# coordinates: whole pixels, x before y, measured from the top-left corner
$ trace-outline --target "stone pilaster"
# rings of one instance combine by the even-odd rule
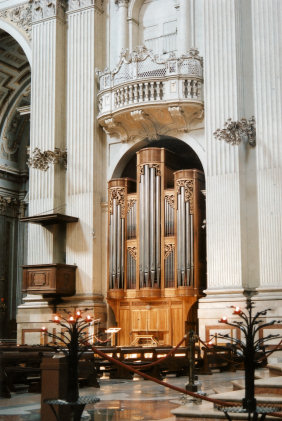
[[[270,294],[277,299],[279,294],[282,299],[282,262],[281,258],[282,242],[282,147],[281,139],[282,127],[281,117],[282,113],[281,68],[282,33],[282,9],[280,0],[253,0],[252,4],[254,17],[253,26],[254,54],[254,76],[255,112],[257,123],[257,145],[256,150],[258,190],[258,216],[260,263],[260,293]]]
[[[32,71],[31,124],[30,151],[38,148],[42,151],[65,148],[65,22],[64,18],[65,10],[65,2],[61,0],[34,0],[32,6],[32,59],[33,67]],[[30,168],[29,201],[29,216],[56,212],[64,213],[65,203],[65,169],[55,163],[46,171]],[[59,246],[58,248],[60,233],[56,228],[47,229],[37,225],[29,224],[28,257],[28,264],[63,262],[63,257]]]
[[[207,166],[206,170],[207,212],[207,267],[208,283],[206,292],[207,296],[200,301],[199,311],[201,334],[204,338],[203,325],[217,322],[218,318],[231,302],[243,300],[243,290],[255,288],[258,284],[258,258],[257,237],[255,149],[243,142],[236,146],[216,139],[213,134],[216,129],[224,127],[224,123],[228,118],[237,121],[244,117],[249,118],[253,115],[252,68],[252,52],[251,42],[242,43],[241,39],[251,39],[251,1],[221,0],[204,2],[205,24],[205,55],[204,59],[205,79],[205,114]]]
[[[103,34],[104,17],[103,10],[97,6],[97,1],[87,6],[78,5],[67,12],[68,25],[67,80],[67,138],[68,160],[67,183],[67,214],[78,217],[80,221],[76,224],[70,224],[67,228],[66,255],[67,264],[77,264],[76,279],[76,286],[77,296],[84,300],[102,292],[102,283],[106,281],[101,277],[102,265],[102,235],[103,231],[101,202],[105,200],[106,192],[106,185],[103,136],[96,119],[97,107],[97,85],[95,69],[104,65],[103,58],[104,50],[102,32]]]

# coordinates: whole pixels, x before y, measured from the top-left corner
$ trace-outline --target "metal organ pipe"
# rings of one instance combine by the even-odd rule
[[[180,236],[181,234],[180,241],[180,260],[181,280],[181,285],[184,285],[185,279],[185,206],[184,187],[181,187],[180,202]]]
[[[194,286],[194,258],[193,241],[194,236],[193,227],[193,215],[190,215],[190,235],[191,233],[190,240],[190,247],[191,265],[191,286]]]
[[[140,178],[139,199],[139,252],[139,271],[140,287],[143,288],[144,284],[144,175],[141,174]]]
[[[117,232],[116,221],[116,201],[117,200],[113,199],[112,207],[113,211],[112,220],[113,218],[113,223],[112,227],[113,233],[112,239],[113,239],[112,258],[113,262],[112,279],[113,288],[115,288],[116,273],[117,269],[116,251]]]
[[[125,222],[123,218],[121,220],[121,262],[120,266],[121,272],[120,283],[119,288],[123,288],[124,286],[124,249],[125,245],[124,230],[124,222]]]
[[[113,262],[112,258],[113,254],[113,237],[112,239],[113,231],[112,227],[113,225],[113,218],[112,214],[110,214],[110,218],[109,241],[109,251],[110,249],[109,258],[109,286],[111,290],[113,287],[112,278],[113,266]]]
[[[121,261],[121,246],[120,248],[121,242],[121,220],[120,209],[120,205],[118,205],[117,208],[117,285],[118,289],[120,287],[121,269],[120,265]]]
[[[156,210],[155,208],[156,216],[156,240],[155,238],[156,244],[156,257],[157,279],[157,286],[160,287],[161,267],[161,247],[160,249],[161,241],[161,230],[160,226],[161,220],[161,178],[158,174],[156,177]]]
[[[150,176],[149,169],[148,165],[145,165],[144,168],[145,175],[144,192],[144,203],[145,207],[144,234],[144,268],[145,282],[145,286],[148,287],[149,281],[149,244],[150,216],[150,206],[149,195],[150,191],[149,190],[150,186],[149,182]]]
[[[190,220],[190,204],[188,200],[185,204],[185,217],[186,231],[185,235],[186,253],[186,271],[187,285],[190,286],[190,281],[191,260],[190,252],[191,254],[191,249],[192,245],[191,242],[190,225],[191,227]]]
[[[155,235],[156,231],[156,185],[155,168],[150,168],[150,271],[151,285],[153,286],[155,280],[156,266],[156,251],[155,249],[156,239]]]
[[[180,213],[181,201],[180,194],[177,194],[177,285],[180,286],[181,284],[181,259],[180,255],[181,245],[181,222]]]

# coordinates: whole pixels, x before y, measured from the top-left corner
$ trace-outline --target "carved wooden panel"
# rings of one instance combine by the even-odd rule
[[[75,294],[75,274],[76,266],[63,264],[49,264],[47,265],[33,265],[23,266],[23,291],[33,294],[58,295],[67,296]]]

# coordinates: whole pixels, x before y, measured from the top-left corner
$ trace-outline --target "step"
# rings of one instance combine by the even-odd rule
[[[282,364],[276,363],[278,364],[269,364],[268,363],[267,368],[269,371],[269,375],[272,377],[277,376],[281,376],[282,374]]]

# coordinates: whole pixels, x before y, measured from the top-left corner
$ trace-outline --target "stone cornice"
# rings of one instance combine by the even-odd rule
[[[69,0],[68,3],[68,12],[66,13],[72,13],[77,11],[81,11],[82,9],[93,8],[99,13],[103,13],[103,8],[104,0]]]

